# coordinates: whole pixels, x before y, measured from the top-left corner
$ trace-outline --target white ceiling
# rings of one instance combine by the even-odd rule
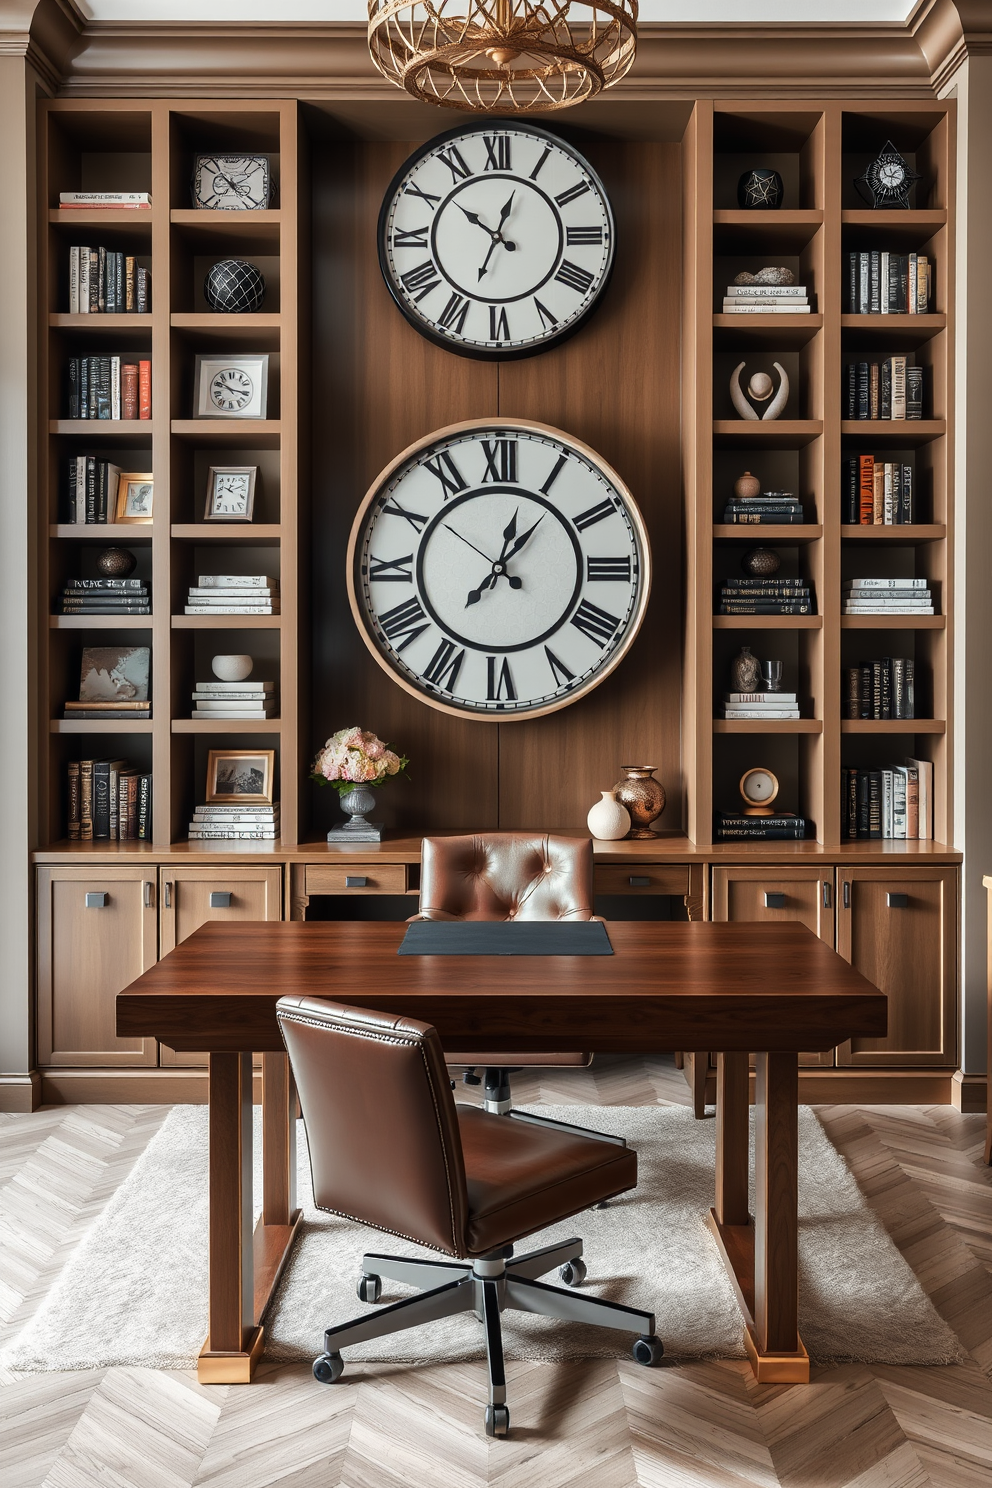
[[[299,22],[366,21],[367,7],[363,0],[235,0],[236,15],[232,15],[232,0],[76,0],[80,10],[89,19],[104,21],[152,22],[159,21],[225,21],[235,24],[246,21]],[[838,22],[903,22],[914,7],[915,0],[640,0],[640,20],[647,22],[696,22],[700,23],[757,22],[799,23]]]

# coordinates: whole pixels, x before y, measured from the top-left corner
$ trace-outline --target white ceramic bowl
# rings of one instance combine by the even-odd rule
[[[212,657],[211,665],[214,674],[219,680],[230,682],[242,681],[249,677],[253,669],[253,659],[250,655],[242,654],[223,654]]]

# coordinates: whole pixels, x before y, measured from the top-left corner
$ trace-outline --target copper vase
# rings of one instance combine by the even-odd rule
[[[631,819],[631,831],[627,834],[630,839],[654,839],[660,834],[650,828],[650,823],[663,813],[666,802],[666,794],[661,784],[652,777],[657,766],[623,766],[624,778],[614,786],[614,796],[627,810]]]

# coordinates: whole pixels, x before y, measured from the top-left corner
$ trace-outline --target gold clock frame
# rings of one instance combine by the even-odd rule
[[[761,766],[756,766],[748,769],[741,777],[739,784],[739,790],[745,802],[743,815],[760,817],[774,814],[772,804],[777,798],[780,788],[780,782],[774,771],[767,767]],[[766,802],[756,805],[751,802],[745,792],[745,783],[752,774],[759,773],[769,776],[774,782],[774,790]]]
[[[466,420],[440,427],[410,444],[384,467],[371,484],[357,510],[348,539],[346,562],[346,577],[349,602],[356,627],[371,655],[394,683],[422,703],[452,717],[490,724],[524,722],[556,712],[582,699],[602,683],[623,660],[638,635],[646,613],[652,582],[652,560],[646,525],[630,489],[613,467],[584,441],[552,425],[533,420],[492,418]],[[566,444],[594,464],[614,486],[623,499],[639,545],[643,579],[635,610],[623,639],[613,656],[597,675],[568,696],[545,706],[498,716],[483,714],[430,697],[396,672],[368,630],[355,581],[356,558],[366,516],[374,500],[401,467],[435,443],[473,431],[489,431],[536,433]]]

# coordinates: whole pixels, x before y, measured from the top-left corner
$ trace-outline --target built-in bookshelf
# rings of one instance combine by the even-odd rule
[[[684,138],[684,472],[687,497],[687,602],[684,733],[688,835],[699,846],[711,843],[715,809],[739,804],[738,781],[748,767],[769,766],[782,782],[778,806],[811,819],[824,848],[846,847],[840,803],[841,766],[875,771],[908,756],[934,763],[934,841],[949,840],[951,788],[952,502],[953,106],[937,102],[826,104],[698,102]],[[848,254],[870,250],[925,255],[932,267],[932,293],[926,314],[850,314],[847,309]],[[815,596],[815,614],[775,616],[718,615],[714,598],[722,580],[738,574],[744,551],[757,545],[776,548],[783,574],[807,580]],[[896,421],[846,419],[846,365],[904,355],[923,370],[923,418]],[[845,524],[842,480],[848,459],[867,454],[912,470],[915,504],[912,523]],[[844,670],[880,656],[914,658],[918,715],[911,721],[844,718]],[[784,688],[799,694],[800,719],[724,720],[720,704],[732,658],[743,643],[760,657],[784,661]],[[813,314],[720,314],[733,274],[770,265],[789,267],[812,296]],[[843,614],[843,581],[868,577],[925,578],[934,594],[935,615]],[[736,527],[721,521],[734,482],[746,469],[760,478],[763,489],[795,491],[803,502],[802,525]],[[920,175],[907,210],[868,210],[852,184],[889,138]],[[784,365],[791,383],[788,405],[775,422],[746,422],[731,405],[728,377],[741,360],[749,374]],[[739,210],[735,187],[742,172],[760,164],[780,171],[784,200],[778,210]],[[750,843],[748,851],[775,850],[775,844]]]
[[[302,306],[307,278],[306,192],[298,106],[295,102],[59,100],[43,104],[39,133],[40,385],[48,410],[40,422],[39,592],[46,641],[41,648],[40,842],[54,844],[65,838],[67,764],[82,757],[121,757],[153,776],[153,830],[150,842],[120,844],[120,850],[153,852],[185,839],[192,809],[204,796],[207,751],[224,746],[274,748],[284,846],[297,842],[301,785],[301,617],[299,556],[301,465],[299,402]],[[76,696],[83,645],[150,645],[152,718],[131,720],[64,719],[63,704]],[[65,522],[65,468],[71,457],[90,454],[123,470],[153,473],[154,519],[147,525]],[[69,419],[66,372],[72,358],[104,355],[151,362],[151,418],[141,420]],[[195,354],[249,351],[269,353],[269,396],[265,419],[198,419],[192,415]],[[150,313],[70,314],[70,247],[96,244],[134,258],[151,276]],[[190,199],[193,159],[198,152],[262,152],[269,157],[275,195],[268,210],[197,210]],[[280,705],[277,717],[225,722],[191,717],[194,683],[211,677],[210,657],[218,651],[252,654],[256,677],[274,680]],[[97,554],[108,545],[126,546],[137,557],[136,575],[151,585],[151,615],[57,614],[62,587],[68,578],[95,576]],[[278,574],[282,603],[276,615],[185,615],[186,595],[199,573]],[[246,259],[260,268],[267,282],[263,308],[254,314],[217,314],[205,302],[202,282],[211,264],[228,256]],[[210,465],[258,466],[254,521],[242,524],[202,520]],[[61,191],[150,192],[151,210],[60,210]]]

